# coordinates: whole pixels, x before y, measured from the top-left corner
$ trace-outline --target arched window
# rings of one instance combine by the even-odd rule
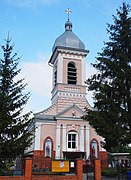
[[[52,151],[52,142],[50,138],[47,138],[45,142],[45,157],[50,157],[51,159]]]
[[[74,131],[70,131],[69,133],[68,131],[67,138],[67,149],[73,151],[78,149],[78,133]]]
[[[68,84],[76,84],[77,82],[77,70],[74,62],[69,62],[68,65],[68,74],[67,81],[68,79]]]
[[[98,158],[98,143],[94,138],[91,143],[91,156],[94,158]]]

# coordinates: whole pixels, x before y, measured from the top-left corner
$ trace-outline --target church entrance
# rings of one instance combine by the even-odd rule
[[[64,159],[76,159],[81,158],[79,159],[84,159],[85,155],[85,152],[63,152],[63,155]]]

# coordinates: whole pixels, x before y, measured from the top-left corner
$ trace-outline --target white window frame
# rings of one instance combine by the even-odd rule
[[[67,133],[67,150],[70,151],[78,151],[78,133],[73,131],[71,131]],[[71,135],[74,134],[76,135],[76,142],[75,140],[76,143],[76,147],[74,148],[68,148],[68,136],[70,133]]]

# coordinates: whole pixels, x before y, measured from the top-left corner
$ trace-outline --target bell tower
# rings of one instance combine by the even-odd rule
[[[56,39],[54,45],[52,49],[52,55],[49,61],[49,63],[53,68],[53,72],[52,87],[53,85],[52,94],[52,104],[56,103],[57,101],[58,112],[72,104],[77,104],[83,109],[85,107],[85,103],[87,106],[87,101],[85,97],[86,95],[86,86],[84,82],[85,82],[86,78],[86,66],[85,59],[89,51],[85,50],[85,46],[83,42],[73,33],[72,29],[73,25],[69,19],[69,13],[68,15],[68,19],[66,23],[65,24],[65,32]],[[81,105],[80,106],[80,101],[81,101]],[[83,104],[82,106],[82,102],[84,102]]]

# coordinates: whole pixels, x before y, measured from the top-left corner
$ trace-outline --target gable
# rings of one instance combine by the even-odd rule
[[[56,117],[58,118],[62,117],[66,118],[64,117],[71,118],[81,118],[81,116],[82,116],[86,113],[82,111],[82,109],[75,105],[73,105],[69,107],[64,110],[58,114],[57,115]]]

